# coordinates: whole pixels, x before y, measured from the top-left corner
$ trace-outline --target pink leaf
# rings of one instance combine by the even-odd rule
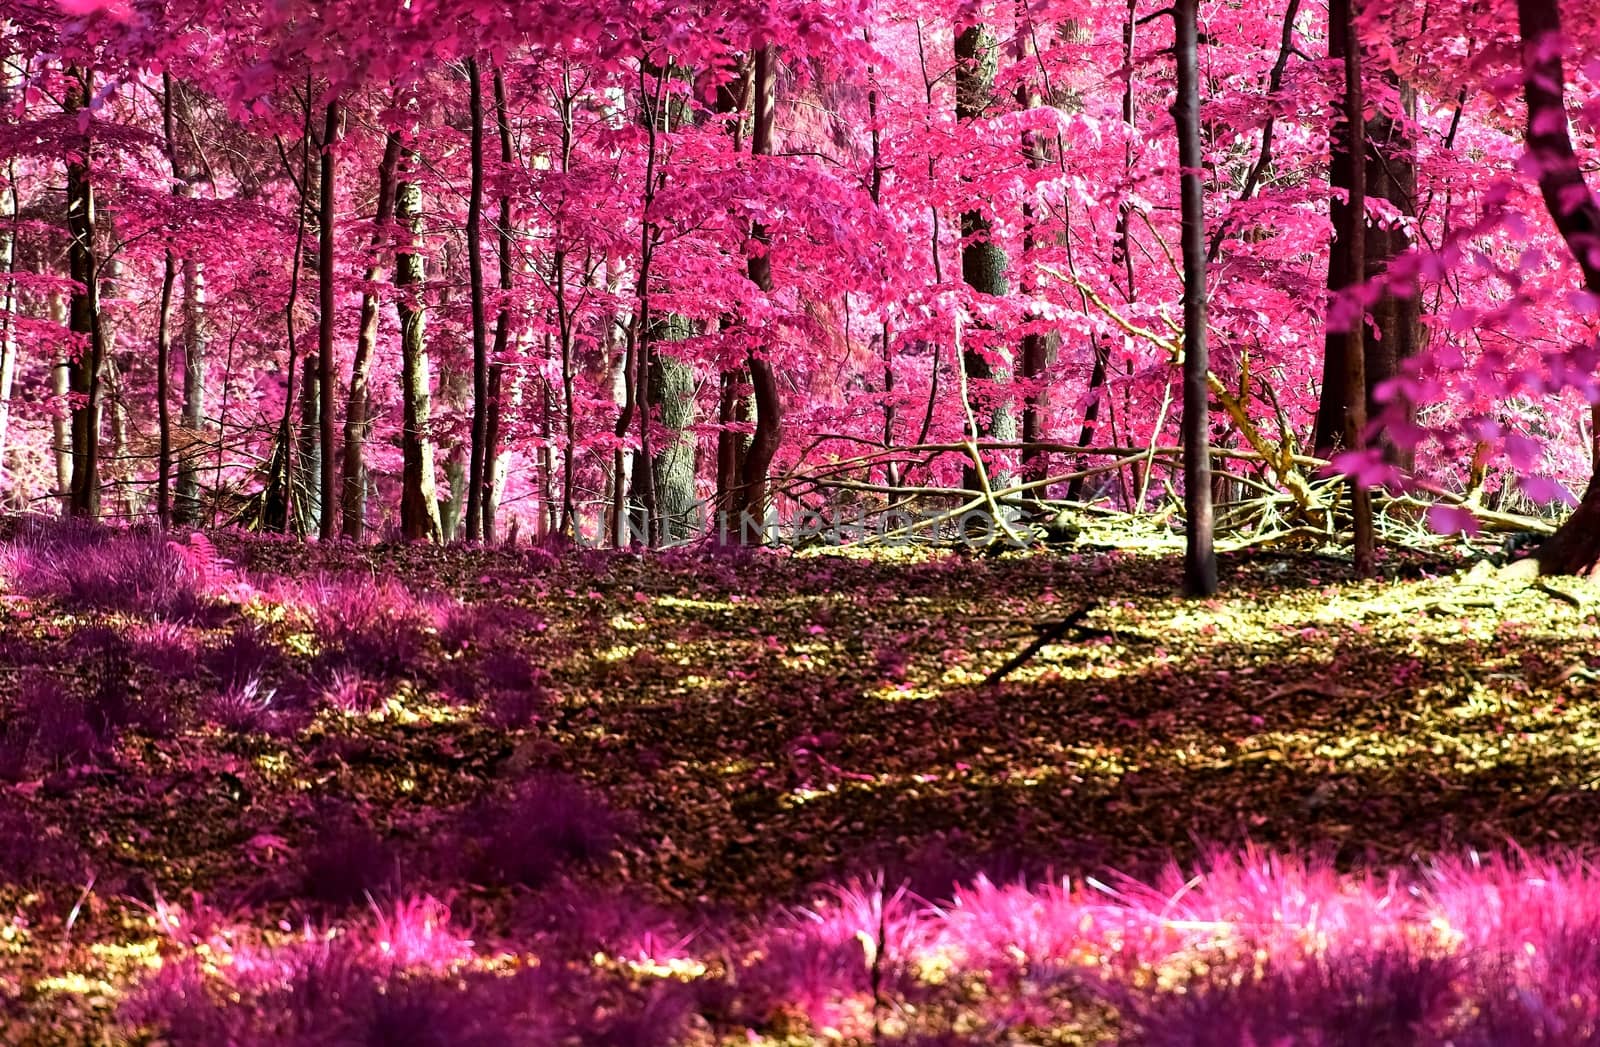
[[[1427,517],[1429,525],[1435,532],[1442,534],[1457,534],[1476,535],[1479,531],[1479,525],[1474,515],[1468,510],[1459,507],[1442,505],[1434,505],[1428,510]]]
[[[1559,501],[1569,506],[1577,506],[1578,500],[1566,486],[1549,477],[1538,475],[1520,477],[1516,483],[1520,490],[1532,501],[1543,504]]]

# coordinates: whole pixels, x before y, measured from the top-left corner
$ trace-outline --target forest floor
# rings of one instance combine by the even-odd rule
[[[63,532],[13,539],[0,557],[0,1037],[4,1043],[347,1044],[786,1042],[1223,1043],[1201,1027],[1287,1033],[1291,1042],[1388,1042],[1350,1016],[1351,999],[1379,999],[1364,1020],[1430,1031],[1403,1042],[1577,1043],[1600,1027],[1595,988],[1553,983],[1538,1025],[1526,986],[1552,980],[1548,949],[1600,924],[1600,883],[1578,862],[1600,825],[1600,587],[1565,579],[1536,588],[1461,575],[1465,563],[1416,553],[1390,556],[1382,580],[1358,584],[1332,559],[1289,555],[1224,557],[1224,596],[1200,602],[1177,598],[1177,563],[1112,554],[876,558],[357,548],[258,539],[162,540]],[[1073,622],[997,684],[985,680],[1040,633]],[[1348,1027],[1366,1039],[1300,1037],[1296,1023]],[[1517,908],[1559,881],[1560,904]]]

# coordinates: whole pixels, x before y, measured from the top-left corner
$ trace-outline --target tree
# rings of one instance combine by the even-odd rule
[[[1357,164],[1351,143],[1356,140],[1345,98],[1337,105],[1330,143],[1330,220],[1334,233],[1328,249],[1328,288],[1330,295],[1346,295],[1370,277],[1385,276],[1388,266],[1413,246],[1404,224],[1377,221],[1353,203],[1358,178],[1366,198],[1382,200],[1413,220],[1416,216],[1415,148],[1406,125],[1415,115],[1415,93],[1390,69],[1382,79],[1393,96],[1393,108],[1377,107],[1371,116],[1360,115],[1364,162]],[[1376,388],[1399,374],[1402,362],[1414,356],[1419,346],[1419,304],[1414,288],[1400,287],[1385,279],[1381,296],[1371,310],[1372,337],[1365,337],[1362,329],[1330,324],[1325,333],[1323,376],[1313,439],[1316,454],[1326,457],[1345,445],[1352,395],[1349,355],[1357,338],[1362,342],[1363,409],[1370,418],[1377,410]],[[1361,46],[1355,30],[1344,28],[1347,3],[1330,10],[1329,59],[1342,67],[1352,60],[1364,69],[1369,50]],[[1362,257],[1353,256],[1359,242]],[[1367,101],[1362,87],[1363,111]]]
[[[998,102],[995,86],[1000,51],[992,28],[984,22],[974,22],[961,28],[955,40],[957,120],[969,125],[990,115]],[[965,335],[961,365],[968,384],[978,383],[986,401],[992,401],[972,437],[1008,442],[1018,437],[1014,406],[1005,398],[996,398],[991,386],[1006,382],[1009,368],[995,365],[994,359],[1009,362],[1009,350],[993,332],[984,332],[985,337]],[[962,278],[977,294],[1002,297],[1008,293],[1006,252],[995,238],[992,222],[982,209],[971,206],[960,214]],[[964,485],[971,490],[980,484],[976,465],[964,467]]]
[[[502,295],[497,315],[488,381],[488,402],[485,421],[484,445],[484,464],[480,499],[482,519],[481,536],[485,543],[494,542],[496,532],[496,513],[501,479],[501,453],[505,362],[510,340],[511,316],[509,299],[514,283],[512,193],[503,188],[499,198],[498,224],[496,229],[499,285]],[[493,74],[494,102],[502,172],[509,171],[514,157],[512,132],[503,71],[497,64]]]
[[[1526,109],[1526,140],[1545,205],[1579,268],[1589,296],[1600,296],[1600,204],[1584,179],[1583,170],[1571,140],[1565,98],[1562,23],[1558,0],[1518,0],[1517,4]],[[1592,575],[1600,572],[1600,455],[1595,456],[1592,478],[1577,508],[1549,540],[1540,546],[1518,571],[1531,569],[1538,573]]]
[[[319,536],[322,541],[331,541],[338,532],[339,497],[336,482],[334,402],[336,391],[334,373],[336,307],[336,154],[343,131],[343,111],[338,99],[327,103],[322,142],[319,218],[319,336],[316,379],[316,417],[318,421],[320,495]]]
[[[1347,283],[1339,291],[1349,297],[1346,307],[1353,315],[1338,323],[1330,318],[1329,330],[1344,326],[1344,384],[1347,391],[1344,443],[1354,455],[1365,449],[1367,379],[1365,373],[1366,314],[1364,297],[1366,250],[1366,163],[1360,159],[1349,161]],[[1345,78],[1344,118],[1334,125],[1347,133],[1347,157],[1364,158],[1367,152],[1362,79],[1362,51],[1351,0],[1334,0],[1330,7],[1330,51],[1337,49],[1342,53]],[[1369,578],[1374,572],[1374,539],[1371,501],[1363,476],[1358,472],[1349,476],[1353,522],[1353,554],[1356,577]]]
[[[74,283],[69,310],[69,330],[76,342],[69,358],[69,386],[73,398],[71,431],[72,463],[69,503],[71,515],[93,519],[100,514],[99,446],[101,405],[101,369],[104,356],[103,334],[100,319],[100,275],[96,249],[96,217],[95,194],[91,173],[91,114],[87,111],[93,93],[91,72],[73,67],[67,71],[63,114],[76,120],[80,128],[74,152],[67,164],[67,212],[69,273]]]
[[[431,383],[426,341],[426,311],[422,296],[426,265],[421,251],[424,228],[421,188],[409,169],[396,191],[396,219],[412,238],[396,253],[395,282],[401,336],[403,421],[402,430],[403,470],[401,504],[401,533],[406,540],[440,542],[443,536],[435,484],[433,445],[430,431]],[[420,161],[414,152],[406,154],[408,167],[414,169]]]
[[[740,494],[735,515],[740,541],[760,541],[765,537],[759,526],[755,533],[747,533],[746,521],[762,522],[768,510],[768,471],[782,439],[783,409],[776,371],[767,349],[752,348],[747,355],[747,365],[754,393],[756,427],[740,473]],[[751,141],[752,156],[772,156],[776,97],[774,74],[775,55],[770,44],[757,49],[754,61],[754,108]],[[748,261],[748,278],[765,294],[773,291],[770,238],[764,225],[758,221],[751,228],[752,252]]]
[[[470,134],[470,178],[466,232],[471,301],[472,353],[472,399],[469,462],[467,484],[465,539],[470,542],[482,538],[483,523],[482,508],[485,479],[488,398],[488,355],[484,276],[482,262],[481,212],[484,192],[483,115],[481,75],[476,57],[470,56],[465,60],[468,77]]]
[[[384,150],[378,166],[378,191],[371,247],[375,254],[366,271],[359,326],[346,402],[342,463],[342,535],[359,543],[365,535],[367,480],[364,449],[368,429],[371,368],[378,335],[380,303],[375,285],[381,273],[378,254],[385,235],[384,229],[395,217],[395,182],[401,147],[399,135],[392,130],[384,135]]]
[[[1177,126],[1181,174],[1183,286],[1183,436],[1186,552],[1184,578],[1185,591],[1192,596],[1210,596],[1217,590],[1217,568],[1213,542],[1212,484],[1210,456],[1208,316],[1203,171],[1199,105],[1198,0],[1176,0],[1174,8],[1177,91],[1172,113]]]

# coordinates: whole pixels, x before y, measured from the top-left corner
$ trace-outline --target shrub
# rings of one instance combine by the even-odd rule
[[[238,622],[232,628],[223,642],[205,654],[202,659],[205,666],[216,677],[223,690],[240,689],[252,680],[260,680],[281,669],[285,658],[261,627],[250,622]]]
[[[7,804],[0,806],[0,882],[25,885],[34,885],[47,881],[77,881],[85,863],[85,856],[80,848],[27,811]]]
[[[231,686],[212,696],[204,708],[208,719],[230,730],[245,732],[265,729],[274,722],[276,691],[263,684],[259,678],[251,677],[239,685]]]
[[[159,675],[168,679],[183,678],[192,675],[198,665],[198,651],[190,627],[170,621],[136,625],[128,633],[131,643],[131,658]]]
[[[370,827],[345,818],[336,818],[319,832],[304,855],[303,893],[309,898],[332,904],[347,904],[395,888],[399,875],[399,851]]]
[[[101,750],[106,739],[94,728],[83,700],[68,687],[60,677],[39,670],[22,674],[16,701],[0,732],[0,776],[15,781],[88,760]]]
[[[1135,1042],[1152,1047],[1238,1047],[1244,1045],[1298,1044],[1308,1047],[1391,1047],[1448,1041],[1441,1026],[1457,1004],[1464,967],[1460,959],[1425,955],[1399,947],[1343,952],[1285,968],[1236,985],[1223,978],[1189,986],[1185,993],[1160,995],[1138,1015]]]
[[[230,569],[201,534],[193,536],[189,543],[175,543],[157,535],[121,532],[82,523],[33,528],[9,545],[4,560],[11,587],[32,598],[56,600],[69,609],[127,613],[176,620],[190,620],[204,616],[218,597],[228,595],[235,582]]]
[[[618,843],[621,821],[601,800],[572,779],[547,774],[523,781],[503,800],[480,806],[476,811],[477,827],[468,833],[480,843],[480,873],[493,883],[539,887],[551,882],[564,868],[594,862],[609,854]]]
[[[401,675],[416,665],[432,631],[438,624],[443,612],[437,603],[417,596],[396,580],[359,575],[319,577],[284,586],[279,597],[302,613],[319,647],[319,664],[327,670],[353,670],[378,678]]]

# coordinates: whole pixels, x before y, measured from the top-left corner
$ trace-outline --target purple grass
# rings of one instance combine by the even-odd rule
[[[322,705],[347,714],[369,714],[383,705],[383,688],[379,682],[368,678],[359,668],[334,669],[317,691],[317,699]]]
[[[259,680],[280,669],[284,661],[283,655],[262,628],[250,622],[237,622],[220,644],[204,654],[202,661],[215,677],[223,690],[239,689],[252,680]]]
[[[247,732],[266,729],[274,724],[276,691],[253,676],[239,685],[230,687],[211,697],[205,704],[205,714],[208,719],[229,730]]]
[[[552,881],[565,868],[593,862],[609,854],[618,842],[622,821],[600,799],[571,779],[551,774],[522,781],[506,799],[479,806],[474,812],[476,823],[466,834],[478,841],[480,848],[480,873],[492,883],[540,887]]]
[[[14,807],[0,798],[0,884],[36,885],[48,881],[77,882],[83,873],[87,859],[79,847],[26,810]]]
[[[303,896],[314,900],[334,904],[347,904],[387,891],[396,885],[400,873],[398,850],[369,827],[349,820],[338,819],[320,831],[304,855]]]
[[[281,583],[274,595],[283,602],[298,608],[305,617],[320,650],[319,662],[327,669],[352,669],[376,677],[398,676],[412,669],[446,612],[438,601],[420,597],[394,579],[352,575],[318,577],[302,581]]]
[[[29,671],[22,675],[16,700],[0,729],[0,777],[16,782],[41,772],[53,771],[84,762],[99,752],[107,740],[97,729],[84,700],[71,689],[64,678],[41,671]]]
[[[119,613],[185,621],[204,616],[219,598],[227,597],[236,583],[230,570],[201,535],[187,543],[173,542],[159,535],[124,532],[74,523],[36,526],[8,544],[0,563],[10,589],[31,598],[56,600],[68,609]]]

